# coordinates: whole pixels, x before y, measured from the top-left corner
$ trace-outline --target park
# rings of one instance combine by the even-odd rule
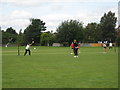
[[[0,10],[0,23],[0,76],[0,88],[6,89],[7,88],[14,88],[18,89],[27,88],[59,88],[86,88],[90,89],[95,88],[99,88],[103,89],[110,88],[110,90],[114,89],[118,89],[119,85],[118,84],[118,64],[119,58],[120,36],[120,4],[117,0],[111,1],[113,0],[108,0],[104,1],[96,0],[83,1],[79,0],[50,0],[52,1],[44,0],[45,1],[39,0],[20,0],[22,1],[16,0],[1,0],[2,7]]]

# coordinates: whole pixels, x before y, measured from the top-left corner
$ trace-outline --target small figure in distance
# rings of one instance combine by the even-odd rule
[[[72,42],[70,46],[70,49],[71,53],[69,54],[73,54],[74,52],[74,43]]]
[[[78,51],[79,47],[77,41],[75,39],[73,43],[74,43],[74,57],[78,57]]]
[[[106,53],[106,47],[107,49],[106,43],[103,43],[104,53]]]

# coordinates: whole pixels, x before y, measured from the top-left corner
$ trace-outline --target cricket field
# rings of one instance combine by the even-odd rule
[[[114,48],[109,50],[107,47],[107,53],[103,53],[103,48],[101,47],[81,47],[80,50],[79,57],[74,59],[73,54],[70,54],[70,50],[71,51],[69,47],[50,47],[32,46],[31,49],[31,56],[28,55],[24,56],[25,47],[20,47],[20,56],[17,55],[18,48],[16,47],[3,47],[2,50],[2,87],[5,88],[118,88],[118,49],[117,52],[114,52]]]

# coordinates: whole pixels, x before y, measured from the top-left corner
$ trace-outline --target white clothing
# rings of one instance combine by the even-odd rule
[[[27,44],[26,49],[29,49],[30,47],[30,45],[28,45]]]
[[[112,43],[109,43],[109,46],[112,47]]]

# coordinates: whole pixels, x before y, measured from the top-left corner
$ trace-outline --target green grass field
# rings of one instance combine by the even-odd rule
[[[110,50],[105,54],[102,47],[81,47],[81,53],[79,54],[79,58],[74,58],[70,53],[70,48],[68,47],[36,47],[37,49],[33,50],[34,46],[31,47],[32,55],[30,56],[23,56],[25,47],[20,47],[20,56],[17,56],[17,47],[11,47],[5,48],[4,46],[2,52],[3,82],[3,88],[117,88],[118,86],[118,56],[117,51],[115,54],[114,50]]]

